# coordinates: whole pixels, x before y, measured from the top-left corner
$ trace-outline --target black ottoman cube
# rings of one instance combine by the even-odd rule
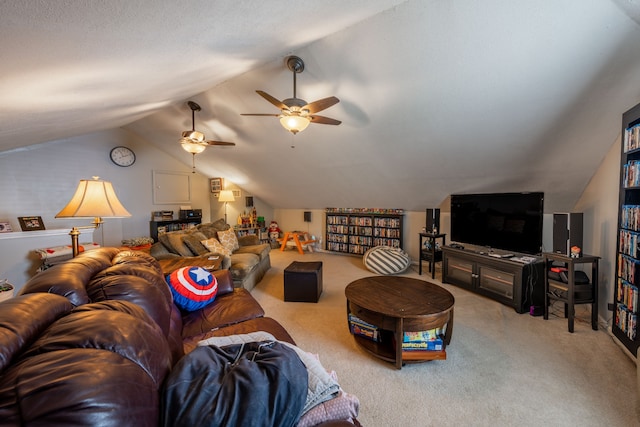
[[[295,261],[285,268],[284,273],[284,301],[289,302],[317,302],[322,292],[322,262],[299,262]]]

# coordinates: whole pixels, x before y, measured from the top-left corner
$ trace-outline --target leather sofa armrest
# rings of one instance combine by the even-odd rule
[[[230,270],[216,270],[211,273],[216,277],[218,288],[217,294],[222,295],[233,292],[234,286]]]

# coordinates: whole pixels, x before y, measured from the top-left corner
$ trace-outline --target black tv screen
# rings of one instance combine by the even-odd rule
[[[523,193],[462,194],[451,196],[451,241],[459,243],[464,243],[492,248],[529,254],[537,254],[542,252],[543,203],[545,194],[541,192]]]

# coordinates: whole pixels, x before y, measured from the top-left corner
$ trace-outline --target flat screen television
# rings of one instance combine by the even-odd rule
[[[539,192],[521,193],[460,194],[451,196],[451,241],[464,244],[464,243],[492,248],[529,254],[538,254],[542,252],[543,203],[545,193]]]

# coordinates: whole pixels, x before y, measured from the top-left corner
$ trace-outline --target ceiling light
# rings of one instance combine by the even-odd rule
[[[281,115],[280,120],[281,125],[287,130],[294,134],[295,134],[306,129],[310,122],[308,118],[298,115]]]
[[[199,154],[203,152],[206,148],[208,144],[204,142],[197,142],[187,137],[183,137],[180,141],[182,148],[186,151],[192,154]]]

